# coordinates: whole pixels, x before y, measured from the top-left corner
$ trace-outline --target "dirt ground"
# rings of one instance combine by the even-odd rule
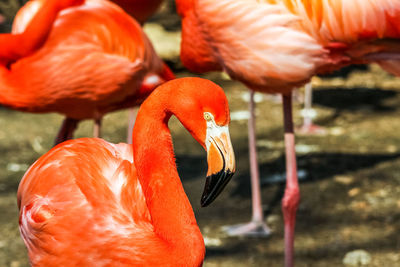
[[[296,266],[342,266],[346,253],[360,249],[365,250],[370,259],[366,266],[387,267],[400,266],[400,122],[400,79],[389,75],[376,66],[372,65],[357,69],[347,69],[333,76],[313,79],[314,93],[314,106],[317,112],[316,123],[326,128],[327,134],[318,136],[297,136],[296,148],[300,175],[301,201],[297,218],[295,248]],[[199,204],[206,174],[206,154],[175,118],[170,122],[179,172],[208,246],[204,266],[283,266],[283,223],[280,204],[284,188],[284,155],[282,121],[282,108],[278,98],[260,95],[257,104],[257,145],[262,181],[262,194],[265,219],[273,231],[269,238],[242,238],[226,237],[220,227],[249,221],[251,215],[251,199],[247,143],[247,122],[246,115],[248,91],[244,86],[217,73],[200,76],[215,81],[225,89],[230,104],[232,119],[230,130],[238,165],[237,172],[226,189],[210,207],[201,208]],[[0,108],[0,267],[7,266],[17,267],[28,266],[26,251],[18,231],[18,212],[16,204],[16,193],[19,181],[30,164],[51,147],[62,117],[56,114],[36,115]],[[104,122],[104,139],[116,143],[125,141],[126,135],[127,113],[123,111],[107,115]],[[79,128],[76,137],[91,136],[92,122],[83,122]],[[176,30],[176,20],[168,20],[160,14],[157,18],[168,30]],[[302,104],[295,101],[294,115],[297,126],[301,123],[300,111]],[[192,76],[177,63],[170,62],[179,76]]]

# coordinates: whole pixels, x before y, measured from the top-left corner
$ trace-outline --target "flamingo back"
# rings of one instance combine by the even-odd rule
[[[119,258],[129,257],[134,260],[136,255],[141,259],[140,242],[148,243],[154,235],[150,217],[140,183],[137,178],[133,160],[132,147],[126,144],[111,144],[101,139],[82,138],[64,143],[54,148],[32,165],[23,178],[18,191],[18,203],[20,210],[20,231],[28,250],[30,259],[33,266],[79,266],[79,262],[87,262],[92,258],[95,266],[104,266]]]

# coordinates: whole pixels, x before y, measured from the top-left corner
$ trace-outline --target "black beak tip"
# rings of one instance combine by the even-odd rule
[[[208,202],[206,198],[202,197],[201,200],[201,207],[206,207],[211,203],[209,200]]]
[[[229,170],[227,171],[223,171],[221,170],[220,172],[207,176],[205,185],[202,197],[201,198],[201,207],[205,207],[212,203],[222,191],[230,180],[234,173]]]

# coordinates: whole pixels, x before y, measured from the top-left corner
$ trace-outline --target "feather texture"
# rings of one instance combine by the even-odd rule
[[[33,112],[59,112],[70,118],[79,119],[99,118],[107,112],[136,105],[142,102],[151,90],[141,91],[141,85],[147,75],[153,75],[159,78],[158,83],[154,84],[153,88],[171,78],[165,76],[166,67],[162,61],[156,54],[150,42],[141,29],[139,24],[120,8],[111,2],[100,0],[87,0],[84,5],[63,10],[56,19],[51,32],[44,45],[32,55],[23,58],[11,65],[9,69],[2,67],[0,71],[0,102],[5,105],[18,110]],[[23,31],[31,19],[43,3],[43,0],[29,1],[27,6],[21,9],[14,24],[14,32]]]
[[[181,57],[185,66],[194,71],[202,72],[207,71],[224,70],[234,79],[242,82],[252,89],[269,93],[285,93],[306,82],[315,74],[338,69],[345,65],[355,63],[363,63],[371,61],[367,56],[372,53],[381,53],[390,50],[397,53],[400,51],[400,46],[395,44],[385,45],[381,40],[399,38],[400,0],[340,0],[336,1],[324,0],[228,0],[214,1],[210,0],[177,0],[177,8],[183,20]],[[392,68],[393,64],[385,64],[387,69]]]
[[[226,97],[221,88],[209,81],[198,78],[184,78],[174,80],[161,86],[145,100],[139,111],[133,133],[133,144],[111,144],[101,139],[93,138],[85,138],[66,141],[52,149],[36,161],[25,174],[18,188],[18,206],[20,210],[20,231],[28,250],[30,262],[34,266],[201,266],[204,258],[205,249],[203,240],[192,209],[181,183],[176,167],[171,136],[168,126],[168,120],[174,114],[195,138],[205,147],[205,141],[218,140],[215,144],[225,148],[224,152],[210,154],[208,160],[225,155],[230,174],[235,170],[234,156],[228,135],[207,137],[208,126],[204,118],[204,111],[212,113],[216,123],[226,129],[229,122],[229,111]],[[224,169],[217,171],[223,173]]]

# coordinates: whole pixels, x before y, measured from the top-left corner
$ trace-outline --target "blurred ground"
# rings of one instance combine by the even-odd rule
[[[302,198],[297,217],[296,238],[296,266],[341,266],[346,253],[360,249],[365,250],[371,258],[368,266],[400,266],[400,122],[400,80],[385,73],[373,64],[362,69],[349,69],[339,75],[314,79],[314,102],[318,115],[316,123],[327,128],[327,134],[323,136],[297,136],[298,165],[302,174],[301,187]],[[247,137],[246,102],[247,91],[245,87],[216,73],[201,76],[217,82],[225,89],[229,100],[233,119],[230,128],[233,145],[237,156],[238,171],[219,198],[209,208],[200,208],[199,203],[206,171],[206,154],[175,119],[170,122],[173,136],[179,171],[207,244],[206,267],[223,266],[283,266],[283,224],[280,206],[284,185],[281,178],[284,171],[283,137],[281,104],[271,101],[268,97],[260,96],[257,106],[257,129],[259,160],[262,179],[262,194],[266,220],[274,232],[268,239],[234,238],[224,236],[219,229],[224,226],[249,221],[251,214]],[[30,164],[51,147],[62,118],[56,114],[37,115],[12,111],[4,108],[0,109],[0,266],[28,266],[26,251],[18,231],[18,212],[16,204],[16,193],[19,181]],[[106,116],[104,123],[104,139],[113,142],[124,142],[126,137],[127,112],[123,111]],[[153,18],[170,31],[177,31],[180,26],[169,5]],[[76,137],[91,136],[92,122],[83,122],[79,128]],[[194,76],[182,68],[175,57],[168,60],[179,76]],[[297,102],[295,106],[296,123],[300,124],[299,110],[303,107]],[[160,42],[168,37],[161,36]]]

